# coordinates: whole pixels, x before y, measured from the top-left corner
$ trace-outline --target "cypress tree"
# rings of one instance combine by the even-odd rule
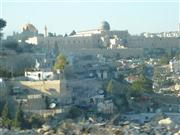
[[[22,110],[20,106],[17,108],[17,109],[14,120],[14,127],[18,128],[22,128],[23,123],[24,119],[23,116],[24,118],[23,114],[24,115]]]
[[[112,94],[114,86],[113,84],[113,80],[110,80],[108,84],[107,89],[106,89],[109,94]]]
[[[9,110],[7,102],[6,102],[3,108],[2,113],[2,122],[3,126],[8,127],[9,128],[11,123],[10,118]]]

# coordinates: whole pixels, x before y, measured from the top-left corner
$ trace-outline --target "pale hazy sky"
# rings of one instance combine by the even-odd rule
[[[180,1],[176,0],[166,0],[162,1],[154,0],[134,0],[135,2],[131,1],[121,0],[83,0],[71,0],[67,1],[59,0],[21,0],[1,0],[1,16],[7,21],[7,25],[4,31],[5,35],[12,34],[13,31],[20,31],[20,29],[23,24],[30,23],[34,24],[36,26],[40,33],[43,33],[44,27],[46,24],[49,31],[59,34],[69,33],[73,30],[80,31],[89,29],[98,28],[101,22],[105,20],[109,22],[111,26],[111,29],[118,30],[128,30],[132,34],[139,34],[143,32],[153,32],[172,31],[177,30],[177,26],[180,19],[180,5]]]

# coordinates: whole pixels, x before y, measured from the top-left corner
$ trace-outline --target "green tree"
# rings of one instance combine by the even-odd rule
[[[18,43],[15,41],[5,41],[3,44],[4,47],[8,49],[15,50],[18,48]]]
[[[107,90],[106,88],[107,92],[107,93],[112,94],[114,86],[113,84],[113,80],[110,80],[107,86]]]
[[[153,86],[152,80],[149,79],[143,75],[140,76],[140,81],[142,85],[142,88],[144,92],[151,93],[152,91],[152,84]]]
[[[160,64],[165,65],[163,64],[168,64],[169,62],[169,58],[167,57],[162,57],[160,60]]]
[[[144,92],[151,93],[152,91],[152,81],[143,75],[140,75],[139,79],[138,80],[133,82],[131,88],[133,94],[138,95],[142,94]]]
[[[161,57],[160,62],[161,65],[169,64],[169,61],[174,57],[170,54],[166,53],[165,55]]]
[[[76,34],[75,30],[74,30],[68,35],[71,36],[72,36]]]
[[[3,68],[5,67],[0,66],[0,76],[3,77],[7,78],[11,77],[11,72],[7,69]]]
[[[44,98],[45,101],[46,109],[50,108],[49,107],[49,100],[48,96],[45,96],[45,100]]]
[[[31,115],[28,119],[28,123],[27,121],[29,127],[30,126],[32,128],[40,128],[45,121],[44,121],[43,117],[42,117],[38,115]]]
[[[177,53],[175,56],[176,59],[179,60],[180,60],[180,54]]]
[[[3,126],[8,127],[11,125],[10,114],[9,112],[8,103],[6,102],[3,108],[2,113],[2,122]]]
[[[143,91],[142,84],[138,79],[136,82],[135,80],[132,84],[132,89],[131,87],[132,93],[132,94],[136,95],[140,95]]]
[[[0,19],[0,29],[4,28],[6,25],[6,21],[1,18]]]
[[[120,82],[122,82],[124,79],[124,75],[123,74],[119,74],[116,80]]]
[[[24,116],[23,112],[21,108],[21,106],[19,106],[16,111],[15,117],[14,120],[14,127],[18,128],[22,128],[24,120]]]
[[[2,32],[1,34],[2,29],[6,26],[6,21],[1,18],[0,19],[0,39],[2,36]]]
[[[59,56],[56,58],[55,66],[54,64],[54,69],[58,69],[63,70],[68,63],[68,62],[65,56],[60,54],[61,55],[57,55]]]
[[[49,32],[48,35],[48,37],[53,37],[53,33]]]
[[[66,32],[64,36],[65,37],[67,37],[68,36]]]
[[[74,119],[79,117],[83,114],[82,110],[76,107],[77,106],[72,106],[69,111],[67,115],[68,118],[70,118]]]
[[[129,108],[127,107],[129,106],[127,98],[125,94],[116,94],[115,96],[114,94],[113,101],[114,105],[116,106],[119,111],[124,111]]]

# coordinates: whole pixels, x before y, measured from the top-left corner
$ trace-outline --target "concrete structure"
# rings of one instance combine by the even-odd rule
[[[114,111],[114,105],[112,101],[113,100],[106,100],[103,102],[101,102],[97,104],[97,108],[98,112],[106,114],[112,114]]]
[[[174,59],[170,61],[169,64],[171,72],[176,72],[174,73],[180,72],[180,60],[178,60]]]
[[[32,111],[33,110],[39,110],[46,109],[45,98],[41,95],[43,94],[34,94],[30,95],[22,95],[14,96],[15,101],[20,104],[21,102],[22,104],[23,111],[24,110],[28,112]]]

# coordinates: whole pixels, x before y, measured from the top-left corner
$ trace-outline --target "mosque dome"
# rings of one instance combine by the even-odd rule
[[[38,31],[34,25],[29,23],[24,25],[23,25],[21,29],[23,30],[21,31],[27,31],[36,33]]]
[[[110,30],[110,26],[108,22],[107,21],[103,21],[101,24],[101,27],[99,27],[103,30]]]

